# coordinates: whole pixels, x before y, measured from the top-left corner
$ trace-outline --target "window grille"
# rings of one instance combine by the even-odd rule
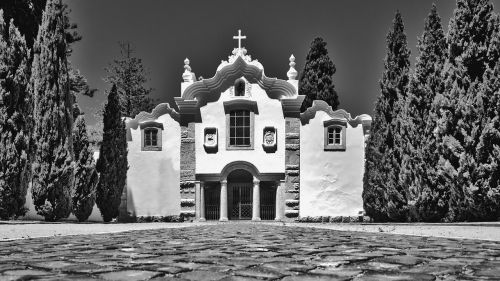
[[[230,146],[250,146],[251,137],[250,134],[251,127],[250,120],[250,112],[247,110],[239,110],[230,112],[229,120],[230,118],[229,135],[230,133],[229,142]]]

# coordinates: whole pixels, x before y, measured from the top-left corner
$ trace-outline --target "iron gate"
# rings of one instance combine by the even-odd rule
[[[231,218],[236,219],[243,220],[252,218],[252,185],[247,183],[231,183],[232,193],[232,203]]]
[[[261,188],[260,193],[260,204],[261,202],[260,211],[261,219],[264,220],[274,220],[275,218],[276,200],[275,201],[276,192],[276,188],[272,186],[270,186],[266,188]]]
[[[213,186],[213,187],[205,189],[205,215],[207,220],[219,220],[220,216],[220,186]]]

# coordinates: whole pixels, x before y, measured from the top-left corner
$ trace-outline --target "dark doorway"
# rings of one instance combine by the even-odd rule
[[[220,185],[218,184],[207,184],[205,187],[205,215],[207,220],[219,220],[220,216]]]
[[[247,171],[241,169],[231,172],[228,176],[228,204],[229,218],[233,220],[250,220],[252,217],[252,201],[253,179],[253,175]]]
[[[276,187],[273,183],[269,182],[261,182],[260,195],[260,214],[262,220],[275,220],[276,200]]]

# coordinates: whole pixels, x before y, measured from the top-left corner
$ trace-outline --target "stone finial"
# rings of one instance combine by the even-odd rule
[[[193,82],[193,73],[191,71],[190,62],[188,58],[187,57],[184,61],[184,68],[185,70],[182,76],[184,82]]]
[[[295,58],[293,54],[292,54],[289,59],[290,63],[289,64],[290,68],[288,72],[287,71],[287,75],[289,79],[290,80],[296,80],[296,78],[298,74],[297,70],[295,68],[296,63],[295,62]]]

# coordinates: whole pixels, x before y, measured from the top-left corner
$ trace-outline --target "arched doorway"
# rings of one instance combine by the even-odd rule
[[[254,165],[245,161],[235,161],[226,165],[219,174],[196,174],[198,180],[196,192],[196,206],[200,206],[196,211],[201,221],[208,220],[218,220],[222,221],[233,220],[281,220],[283,217],[284,206],[283,173],[260,173]]]
[[[228,185],[228,199],[229,219],[234,220],[248,220],[252,219],[252,199],[253,193],[252,188],[253,178],[252,174],[245,170],[241,169],[233,170],[227,177]]]

